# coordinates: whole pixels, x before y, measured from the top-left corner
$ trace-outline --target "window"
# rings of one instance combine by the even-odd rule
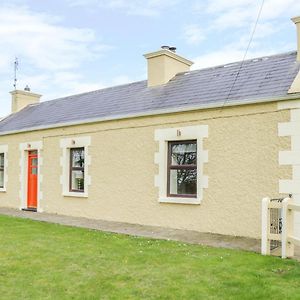
[[[4,188],[4,170],[5,172],[4,166],[5,168],[4,163],[4,153],[0,153],[0,188]]]
[[[172,141],[168,142],[168,171],[167,194],[170,197],[197,197],[197,144],[196,140],[191,140],[189,141]]]
[[[84,149],[85,148],[82,147],[78,148],[71,148],[70,151],[70,191],[73,192],[84,192],[84,162],[85,164],[84,157]]]
[[[91,143],[91,136],[80,136],[78,137],[64,138],[60,140],[60,146],[62,150],[60,159],[60,163],[62,167],[62,173],[60,177],[60,182],[62,186],[62,196],[69,197],[88,198],[88,190],[91,183],[91,177],[89,174],[89,167],[91,163],[91,157],[89,154],[89,150]]]
[[[204,196],[204,189],[208,187],[208,176],[204,174],[204,166],[208,161],[208,150],[204,150],[204,142],[208,135],[208,125],[195,125],[191,126],[170,128],[155,129],[154,139],[158,144],[158,151],[154,156],[154,161],[158,166],[158,172],[155,176],[154,184],[158,189],[158,201],[161,203],[188,204],[200,204]]]

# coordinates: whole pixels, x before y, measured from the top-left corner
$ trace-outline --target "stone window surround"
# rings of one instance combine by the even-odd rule
[[[66,197],[71,197],[88,198],[88,189],[91,182],[91,177],[89,174],[89,167],[91,163],[91,158],[88,153],[88,149],[91,144],[91,136],[82,136],[78,137],[64,138],[60,140],[60,148],[62,148],[62,155],[60,158],[60,164],[62,168],[62,174],[60,177],[60,182],[62,186],[62,195]],[[69,188],[70,168],[70,148],[77,148],[82,146],[84,149],[85,162],[84,183],[84,192],[71,192]]]
[[[7,159],[8,153],[8,145],[0,145],[0,153],[3,153],[4,155],[4,181],[3,188],[0,188],[0,192],[6,192],[6,189],[8,180],[8,176],[7,172],[8,168],[8,157]]]
[[[203,149],[203,139],[208,137],[208,125],[196,125],[194,126],[178,127],[174,128],[156,129],[155,132],[154,140],[159,143],[159,152],[155,152],[154,162],[159,166],[159,174],[155,176],[155,185],[159,190],[159,194],[158,201],[161,203],[195,204],[200,204],[203,198],[203,189],[208,187],[208,177],[203,174],[203,165],[208,162],[208,151]],[[167,169],[168,147],[168,141],[179,141],[182,140],[197,140],[197,198],[177,197],[167,197]]]
[[[27,208],[27,189],[28,171],[27,173],[28,165],[28,154],[27,156],[28,151],[32,151],[36,150],[38,153],[38,170],[37,203],[37,212],[43,212],[42,206],[43,196],[41,185],[43,181],[43,176],[41,172],[41,167],[43,164],[43,160],[42,153],[43,145],[42,141],[30,141],[32,142],[19,143],[19,149],[21,153],[20,158],[19,165],[21,170],[19,179],[20,183],[20,192],[19,190],[20,204],[21,204],[20,209]]]

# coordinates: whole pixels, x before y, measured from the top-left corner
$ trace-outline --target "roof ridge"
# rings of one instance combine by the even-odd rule
[[[212,66],[198,69],[194,70],[177,73],[176,76],[178,75],[187,74],[193,73],[205,70],[215,69],[231,65],[244,63],[258,59],[270,58],[274,58],[276,57],[289,55],[294,54],[295,54],[296,56],[297,52],[296,50],[292,50],[290,51],[289,51],[277,54],[268,55],[257,57],[251,58],[244,60],[234,61],[229,63]]]
[[[297,52],[295,49],[294,51],[290,51],[277,54],[269,55],[258,57],[252,58],[242,61],[237,61],[225,64],[208,67],[195,70],[177,73],[174,77],[174,78],[179,75],[186,74],[194,73],[205,70],[215,69],[227,66],[234,64],[239,64],[243,62],[247,62],[252,61],[256,59],[261,59],[265,58],[283,56],[289,54],[296,54]],[[89,94],[99,93],[100,92],[104,91],[118,88],[124,86],[128,86],[148,81],[146,80],[139,80],[141,81],[136,81],[128,83],[112,86],[99,89],[87,92],[80,93],[76,94],[73,94],[68,96],[56,98],[40,102],[40,103],[37,104],[40,105],[54,101],[58,101],[65,100],[75,97],[82,96]]]

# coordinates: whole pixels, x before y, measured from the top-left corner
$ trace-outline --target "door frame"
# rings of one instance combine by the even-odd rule
[[[42,181],[41,167],[42,165],[42,150],[43,146],[42,141],[36,141],[32,142],[28,142],[19,144],[20,154],[20,169],[21,167],[20,174],[20,189],[19,193],[20,201],[20,209],[27,209],[28,174],[28,151],[37,151],[38,160],[38,164],[37,166],[38,170],[37,175],[38,176],[37,181],[37,212],[42,212],[43,210],[41,205],[42,197],[41,185]]]
[[[27,151],[28,162],[27,173],[27,209],[37,209],[38,201],[38,195],[37,195],[38,187],[37,182],[38,184],[38,152],[35,150],[29,150],[31,151]],[[35,184],[33,185],[35,186],[34,191],[30,188],[32,182],[30,180],[34,180]],[[31,178],[33,173],[32,172],[33,168],[34,169],[36,170],[35,177],[34,179],[30,179]],[[35,158],[37,164],[34,166],[32,165]],[[35,198],[32,193],[34,193],[36,196]]]

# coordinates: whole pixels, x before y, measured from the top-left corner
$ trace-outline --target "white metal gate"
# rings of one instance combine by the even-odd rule
[[[262,201],[262,236],[261,253],[264,255],[279,255],[283,258],[290,257],[294,257],[294,245],[300,246],[300,235],[299,237],[295,234],[294,225],[294,216],[295,212],[300,212],[300,204],[295,204],[292,198],[280,198],[276,199],[264,198]]]

